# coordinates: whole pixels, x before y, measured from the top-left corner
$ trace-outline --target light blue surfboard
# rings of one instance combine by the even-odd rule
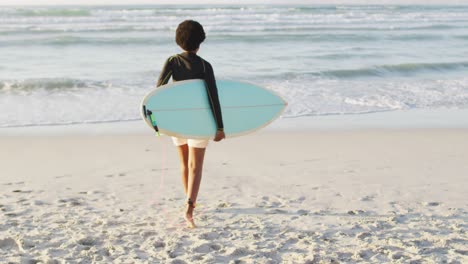
[[[209,103],[204,81],[199,79],[175,82],[159,87],[152,91],[143,98],[141,107],[142,117],[149,126],[164,134],[181,138],[212,139],[216,132],[216,124]],[[226,80],[217,80],[217,86],[226,138],[248,134],[266,126],[282,114],[287,105],[286,101],[271,91],[253,84]]]

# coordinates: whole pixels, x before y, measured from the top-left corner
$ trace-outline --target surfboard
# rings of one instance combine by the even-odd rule
[[[209,102],[204,80],[197,79],[175,82],[158,87],[147,94],[143,99],[141,105],[141,113],[144,120],[150,127],[163,134],[182,138],[205,139],[212,139],[216,132],[217,128]],[[278,95],[271,91],[254,84],[228,80],[217,80],[217,85],[219,98],[226,137],[233,137],[248,134],[258,130],[268,125],[281,115],[287,106],[287,102]]]

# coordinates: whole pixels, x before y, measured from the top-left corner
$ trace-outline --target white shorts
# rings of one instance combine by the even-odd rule
[[[199,139],[188,139],[182,138],[172,137],[173,142],[175,146],[181,146],[187,144],[188,144],[189,147],[200,148],[206,148],[208,144],[209,140]]]

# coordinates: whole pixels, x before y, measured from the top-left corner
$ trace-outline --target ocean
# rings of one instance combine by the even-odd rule
[[[155,5],[151,6],[42,7],[0,7],[0,127],[14,127],[127,121],[139,119],[139,105],[142,97],[154,87],[164,61],[171,55],[182,52],[174,40],[176,26],[185,19],[196,19],[204,26],[207,36],[198,54],[211,63],[218,79],[231,79],[252,82],[273,90],[281,95],[290,103],[282,118],[309,116],[355,114],[402,110],[468,109],[468,6],[342,6],[320,5],[301,6],[229,5]]]

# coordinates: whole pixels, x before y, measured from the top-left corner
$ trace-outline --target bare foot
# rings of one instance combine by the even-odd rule
[[[193,219],[193,207],[189,204],[188,203],[184,218],[187,222],[188,227],[191,228],[195,228],[196,226]]]

